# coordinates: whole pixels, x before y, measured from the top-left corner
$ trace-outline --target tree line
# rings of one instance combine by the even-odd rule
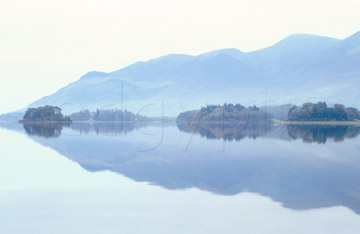
[[[181,113],[177,118],[178,122],[221,122],[223,121],[228,122],[263,122],[271,120],[271,117],[267,113],[256,106],[252,106],[246,107],[240,104],[225,104],[223,105],[208,105],[203,107],[199,110],[189,111]]]
[[[288,120],[291,121],[349,121],[360,120],[360,112],[356,108],[350,107],[346,107],[340,104],[336,104],[332,106],[327,106],[326,102],[322,102],[314,103],[308,102],[300,106],[295,106],[291,108],[288,113]]]
[[[146,117],[136,114],[133,113],[125,109],[124,111],[115,109],[116,110],[100,110],[98,109],[94,112],[87,110],[82,111],[74,113],[69,117],[74,121],[126,121],[142,121],[147,119]]]

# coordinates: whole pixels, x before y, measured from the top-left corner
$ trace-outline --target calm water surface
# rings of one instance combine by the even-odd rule
[[[126,234],[139,233],[207,233],[360,233],[360,127],[346,126],[310,126],[205,124],[140,124],[124,123],[74,124],[70,126],[52,125],[22,125],[15,123],[0,123],[1,154],[0,159],[0,233],[122,233]]]

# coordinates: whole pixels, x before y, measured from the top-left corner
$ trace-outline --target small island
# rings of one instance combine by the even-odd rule
[[[60,108],[56,106],[50,106],[49,105],[45,106],[36,108],[28,108],[22,120],[18,122],[25,123],[71,123],[72,121],[69,117],[65,116],[61,113],[61,108]]]
[[[177,122],[212,122],[210,123],[219,122],[242,122],[246,123],[251,122],[264,122],[271,121],[271,117],[267,113],[256,106],[246,107],[240,104],[226,104],[222,105],[209,105],[198,110],[189,111],[181,113],[177,118]]]
[[[308,102],[300,106],[295,106],[289,109],[287,121],[282,122],[288,124],[360,124],[360,112],[356,108],[350,107],[346,107],[340,104],[336,104],[332,106],[327,106],[326,102],[322,102],[314,103]]]
[[[94,112],[88,110],[84,110],[77,112],[74,113],[70,115],[71,120],[75,122],[130,122],[147,121],[152,119],[138,114],[135,114],[125,109],[124,111],[122,110],[114,109],[116,110],[105,110],[107,109],[101,110],[98,109]]]
[[[336,104],[332,106],[328,106],[325,101],[316,103],[307,102],[300,106],[284,105],[280,106],[262,107],[253,106],[247,107],[240,104],[209,105],[198,110],[188,111],[179,114],[176,120],[178,123],[185,122],[191,122],[212,123],[221,122],[236,123],[251,123],[260,122],[264,123],[271,122],[282,124],[304,124],[337,125],[356,125],[360,124],[360,111],[353,107],[346,107],[340,104]],[[275,119],[280,116],[282,119]]]

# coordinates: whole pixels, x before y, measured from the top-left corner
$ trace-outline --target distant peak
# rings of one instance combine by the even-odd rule
[[[166,55],[153,59],[147,61],[152,61],[169,60],[178,60],[189,59],[193,57],[194,56],[183,54],[170,54]]]
[[[244,54],[243,52],[237,49],[233,48],[224,48],[226,49],[221,49],[212,51],[202,54],[198,55],[201,56],[214,56],[222,54],[235,55],[239,55]]]
[[[310,34],[299,33],[297,34],[293,34],[285,38],[270,46],[251,52],[253,53],[257,53],[262,51],[273,50],[291,51],[297,48],[301,45],[303,47],[312,49],[313,48],[323,48],[323,49],[328,47],[339,41],[340,41],[340,39]]]
[[[310,34],[298,33],[297,34],[293,34],[285,38],[278,43],[289,41],[296,41],[313,40],[321,40],[334,41],[338,41],[340,40],[335,38],[323,36]]]
[[[91,71],[87,73],[80,78],[81,79],[85,79],[93,77],[105,77],[109,75],[108,73],[96,71]]]

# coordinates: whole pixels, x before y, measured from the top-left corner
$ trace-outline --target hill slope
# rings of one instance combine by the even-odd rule
[[[111,73],[95,72],[89,72],[76,81],[61,89],[52,95],[43,98],[29,105],[31,107],[50,105],[60,106],[67,113],[85,109],[126,108],[135,113],[151,115],[158,115],[162,114],[174,116],[185,110],[196,109],[207,104],[242,103],[246,105],[283,104],[289,103],[298,104],[308,101],[325,101],[329,103],[340,103],[352,106],[359,107],[360,89],[360,32],[343,40],[311,35],[297,34],[289,37],[267,48],[249,53],[242,52],[236,49],[227,49],[214,51],[196,56],[173,54],[144,62],[139,62]]]

